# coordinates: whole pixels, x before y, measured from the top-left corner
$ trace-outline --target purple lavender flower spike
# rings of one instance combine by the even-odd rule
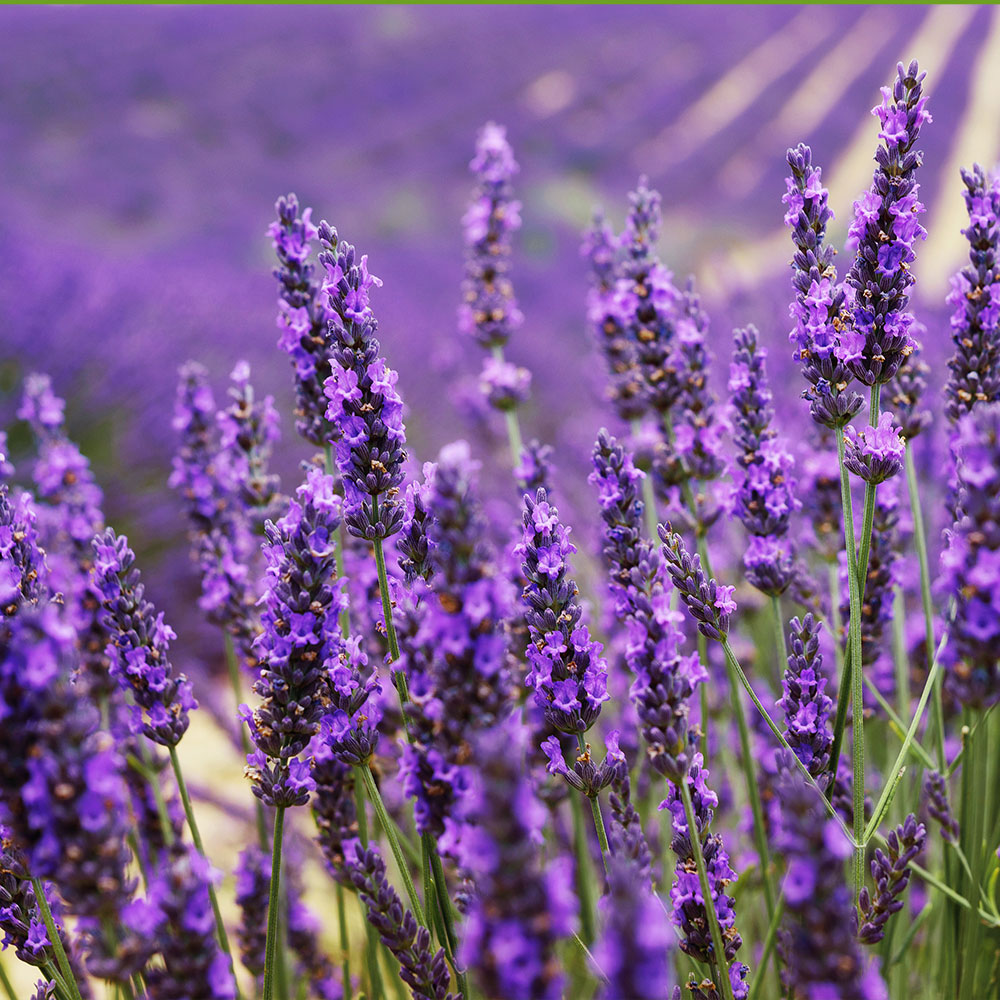
[[[326,416],[327,405],[323,386],[331,374],[330,353],[327,346],[327,329],[330,317],[324,296],[320,294],[320,284],[314,276],[314,267],[309,260],[318,231],[311,221],[311,209],[307,208],[300,215],[298,200],[292,193],[276,202],[277,221],[271,224],[268,233],[280,264],[273,272],[280,288],[278,327],[280,331],[279,347],[289,355],[294,368],[296,429],[300,435],[312,444],[322,447],[334,437],[334,431]]]
[[[977,404],[1000,401],[1000,177],[989,178],[978,164],[970,171],[962,170],[961,174],[965,187],[963,193],[970,220],[969,228],[962,230],[970,245],[970,263],[954,276],[948,302],[953,308],[951,325],[954,353],[948,364],[951,373],[946,389],[948,418],[954,423]]]
[[[265,524],[266,592],[263,599],[262,632],[256,643],[262,670],[253,690],[264,700],[252,713],[244,705],[241,710],[258,750],[248,758],[247,773],[253,783],[253,792],[268,805],[285,806],[305,804],[311,784],[308,764],[298,759],[319,729],[321,719],[328,710],[331,667],[338,661],[342,646],[337,618],[346,600],[336,576],[335,543],[339,522],[339,498],[334,495],[333,477],[311,467],[283,519]]]
[[[551,458],[553,450],[550,445],[540,443],[536,438],[526,443],[522,451],[520,461],[513,473],[519,489],[523,493],[535,494],[539,488],[544,489],[551,494],[553,471]]]
[[[783,696],[779,703],[784,712],[786,741],[813,778],[819,778],[827,771],[832,741],[830,714],[833,707],[832,699],[826,694],[827,679],[822,672],[823,658],[819,648],[819,634],[821,623],[808,613],[803,620],[793,617],[788,630],[788,663],[782,681]]]
[[[135,703],[132,707],[133,731],[142,733],[155,742],[166,747],[176,746],[189,725],[188,712],[197,707],[190,682],[184,674],[173,675],[168,656],[169,645],[175,634],[147,600],[134,553],[129,547],[126,539],[109,528],[94,538],[94,581],[100,594],[104,613],[104,623],[110,637],[108,653],[112,663],[112,672],[123,690],[131,690]]]
[[[354,247],[339,238],[338,233],[324,222],[319,229],[319,237],[324,249],[319,258],[327,271],[323,289],[331,316],[328,336],[332,371],[323,388],[330,402],[325,415],[337,432],[336,460],[344,485],[344,522],[351,534],[369,541],[390,536],[399,530],[403,514],[397,494],[403,479],[402,466],[406,456],[402,401],[395,387],[398,376],[379,355],[380,345],[376,335],[378,325],[368,299],[373,287],[381,286],[381,280],[368,272],[366,254],[358,259]]]
[[[959,495],[960,519],[946,534],[947,544],[941,558],[940,590],[955,602],[951,619],[951,637],[943,652],[946,689],[966,707],[985,708],[1000,700],[1000,668],[997,658],[1000,636],[1000,498],[1000,403],[978,405],[958,422],[953,446]]]
[[[849,386],[854,377],[836,353],[836,346],[847,320],[844,285],[837,283],[837,271],[833,262],[834,248],[825,242],[827,224],[834,216],[828,205],[828,190],[822,185],[820,168],[813,165],[810,147],[801,144],[786,154],[791,173],[786,179],[787,192],[782,200],[788,207],[784,223],[790,227],[796,251],[791,262],[795,295],[790,311],[795,326],[788,338],[795,346],[794,358],[800,363],[809,386],[802,394],[810,403],[810,413],[818,424],[830,428],[843,427],[861,408],[864,399]]]
[[[608,833],[612,856],[628,860],[648,888],[652,888],[652,855],[642,826],[641,819],[631,800],[631,787],[627,768],[622,768],[612,783],[609,795],[610,817]]]
[[[734,587],[717,584],[715,580],[707,577],[697,554],[692,556],[687,550],[680,535],[668,525],[659,525],[659,535],[662,542],[662,550],[673,585],[678,591],[701,632],[707,637],[721,642],[727,638],[732,613],[737,609],[733,599]]]
[[[473,756],[479,762],[468,802],[468,835],[463,838],[464,868],[470,873],[476,891],[470,902],[459,958],[484,996],[517,997],[523,1000],[558,1000],[563,994],[564,981],[555,952],[557,941],[571,932],[573,913],[572,875],[565,857],[555,858],[543,870],[536,839],[545,817],[523,762],[525,731],[513,718],[474,737]]]
[[[889,411],[883,411],[875,427],[866,426],[859,432],[852,426],[845,428],[846,450],[845,465],[853,473],[863,480],[874,485],[882,483],[901,472],[906,447],[894,415]]]
[[[354,773],[352,767],[338,758],[321,740],[313,744],[312,763],[312,775],[315,788],[311,800],[312,813],[319,832],[317,839],[328,871],[339,884],[350,887],[352,883],[345,866],[345,854],[348,844],[358,836],[358,822],[354,794]]]
[[[480,389],[492,407],[501,411],[513,410],[528,399],[531,376],[528,370],[505,360],[489,357],[484,362],[480,378]]]
[[[750,989],[745,980],[749,970],[746,964],[734,960],[743,942],[735,926],[734,900],[724,890],[737,878],[720,835],[709,832],[719,797],[708,787],[701,754],[695,754],[685,779],[689,788],[713,901],[723,938],[725,953],[722,957],[715,955],[682,797],[676,784],[670,784],[668,797],[659,808],[670,810],[674,832],[671,847],[678,859],[670,895],[673,906],[672,921],[682,932],[681,950],[702,962],[716,965],[721,975],[729,974],[735,1000],[745,1000]]]
[[[951,844],[957,844],[959,840],[960,828],[950,806],[945,778],[938,771],[927,771],[924,776],[923,789],[925,793],[928,813],[940,826],[942,839]]]
[[[463,302],[459,311],[459,330],[473,337],[486,350],[503,347],[523,321],[509,276],[512,234],[520,228],[520,203],[512,198],[511,180],[519,169],[503,127],[491,122],[481,129],[477,137],[475,155],[469,166],[477,180],[476,190],[462,221],[466,246],[466,276],[463,285]]]
[[[569,530],[560,522],[557,509],[548,502],[546,491],[540,489],[533,500],[527,493],[524,499],[523,575],[527,582],[523,595],[531,641],[527,651],[531,668],[526,681],[534,691],[536,704],[544,710],[547,721],[560,731],[581,735],[592,726],[600,714],[601,704],[609,698],[607,691],[607,665],[601,654],[602,645],[591,639],[588,627],[581,623],[583,609],[579,601],[577,583],[569,576],[568,556],[577,550],[569,541]]]
[[[902,897],[911,876],[910,864],[923,849],[926,839],[926,827],[918,823],[914,815],[910,814],[896,830],[891,831],[886,839],[886,852],[877,847],[871,865],[871,871],[877,892],[875,898],[871,897],[867,885],[862,888],[858,902],[862,923],[857,935],[863,944],[872,945],[881,941],[884,936],[886,923],[891,915],[903,907]]]
[[[735,347],[730,370],[729,388],[735,415],[735,440],[740,451],[734,471],[735,511],[752,538],[744,557],[748,580],[767,595],[778,596],[789,586],[794,573],[794,554],[789,534],[790,517],[802,505],[795,495],[795,481],[791,475],[793,459],[780,442],[772,425],[774,412],[765,369],[766,350],[759,347],[757,330],[751,326],[734,332]]]
[[[229,961],[216,940],[214,917],[211,906],[208,887],[215,874],[201,855],[191,847],[176,845],[167,861],[151,884],[147,897],[144,918],[148,935],[154,942],[163,959],[162,966],[147,969],[145,974],[150,1000],[189,997],[194,983],[204,1000],[234,1000],[236,993]]]
[[[4,933],[0,945],[3,949],[12,948],[18,960],[32,966],[40,967],[55,960],[23,856],[16,850],[5,829],[1,828],[2,842],[0,849],[0,932]]]
[[[887,387],[892,410],[899,424],[899,432],[905,442],[910,442],[931,424],[933,418],[929,410],[922,408],[921,404],[931,370],[929,365],[919,357],[921,350],[919,343],[915,343],[913,351],[904,361]]]
[[[596,798],[600,791],[620,778],[627,768],[624,754],[619,748],[619,731],[612,731],[607,738],[607,752],[604,760],[599,766],[593,759],[589,742],[581,753],[575,756],[572,769],[566,764],[558,736],[552,736],[543,741],[542,749],[548,760],[547,769],[550,774],[559,774],[572,787],[591,798]]]
[[[607,979],[598,995],[606,1000],[661,1000],[672,979],[671,954],[675,939],[661,903],[654,898],[648,885],[632,863],[616,856],[610,860],[608,872],[608,891],[599,904],[605,926],[594,952],[595,963]]]
[[[587,297],[587,315],[607,364],[609,374],[608,397],[619,416],[626,423],[641,418],[649,406],[637,368],[636,345],[627,334],[628,313],[621,308],[622,301],[618,293],[618,282],[622,275],[618,240],[601,212],[596,212],[590,229],[585,232],[581,252],[589,264],[591,284]]]
[[[236,934],[241,960],[245,968],[256,978],[263,977],[266,945],[266,917],[269,894],[269,883],[271,867],[270,858],[258,845],[251,845],[240,852],[235,871],[235,901],[240,910],[240,921]]]
[[[923,76],[914,60],[906,69],[900,62],[894,86],[882,88],[883,102],[872,110],[881,123],[879,138],[883,141],[875,155],[877,165],[871,188],[854,204],[854,220],[849,230],[848,245],[856,254],[845,283],[852,289],[853,329],[843,334],[835,350],[859,381],[869,386],[887,383],[914,347],[911,331],[914,319],[907,311],[908,289],[914,282],[909,266],[915,259],[914,242],[927,236],[917,217],[925,210],[918,198],[919,186],[914,179],[923,155],[914,148],[922,125],[931,121],[922,92]]]
[[[31,495],[22,491],[12,497],[7,483],[0,483],[0,609],[5,617],[10,618],[23,606],[36,604],[48,595],[48,570],[46,555],[39,542],[36,511]]]
[[[327,683],[326,713],[321,721],[320,740],[341,761],[352,766],[367,766],[377,747],[382,714],[378,701],[373,696],[382,691],[377,671],[368,669],[368,659],[357,637],[350,637],[343,641],[337,662],[330,668]]]
[[[354,850],[348,854],[347,870],[360,899],[365,906],[369,922],[376,928],[382,941],[400,963],[400,978],[410,987],[415,1000],[458,1000],[448,989],[450,975],[442,948],[432,954],[430,934],[427,929],[418,925],[411,911],[404,907],[399,897],[388,881],[384,863],[374,847],[363,848],[359,841],[353,843]]]
[[[776,846],[788,864],[783,888],[786,914],[779,932],[778,946],[783,965],[782,982],[793,997],[850,997],[859,1000],[887,1000],[887,990],[874,965],[867,963],[855,940],[851,893],[844,879],[844,863],[851,853],[850,845],[834,820],[828,817],[816,791],[805,783],[790,760],[779,757],[781,772],[781,822],[776,835]]]

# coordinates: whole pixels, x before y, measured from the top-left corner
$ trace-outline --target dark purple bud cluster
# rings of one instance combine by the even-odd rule
[[[883,102],[872,110],[881,123],[880,143],[875,156],[877,165],[871,188],[854,204],[854,220],[849,230],[848,247],[855,251],[855,259],[845,282],[853,291],[851,330],[844,330],[835,350],[859,381],[868,386],[887,383],[913,349],[913,316],[907,312],[908,290],[915,280],[909,269],[915,258],[914,241],[926,238],[926,231],[918,220],[925,207],[918,199],[919,185],[914,179],[923,154],[914,148],[922,125],[931,121],[922,90],[923,75],[914,60],[906,69],[900,62],[894,86],[882,88]]]
[[[122,689],[132,693],[135,702],[130,707],[133,730],[166,747],[176,746],[189,725],[189,712],[197,707],[190,682],[184,674],[174,675],[168,656],[170,641],[177,636],[145,596],[140,573],[126,538],[109,528],[94,538],[94,581],[100,594],[104,613],[104,624],[110,638],[108,649],[113,673]]]
[[[722,642],[728,635],[731,615],[737,609],[733,598],[734,586],[717,585],[716,580],[707,578],[697,553],[692,556],[687,550],[680,535],[672,530],[670,525],[659,525],[659,536],[663,543],[662,550],[671,581],[697,624],[699,630],[707,637]]]
[[[548,502],[546,491],[539,490],[534,500],[526,493],[524,500],[523,574],[527,582],[523,595],[531,641],[526,652],[531,666],[526,682],[534,690],[536,704],[544,710],[547,721],[561,731],[573,734],[586,732],[599,717],[602,702],[607,701],[607,665],[603,657],[601,644],[591,639],[588,627],[581,623],[583,612],[576,583],[569,575],[568,557],[577,550],[569,541],[569,530],[559,520],[558,510]]]
[[[894,377],[887,385],[889,401],[899,427],[899,433],[905,442],[910,442],[931,424],[932,418],[930,411],[921,407],[923,397],[931,371],[930,366],[919,357],[921,347],[917,342],[912,352],[903,362]]]
[[[941,558],[940,590],[954,601],[950,639],[942,654],[946,671],[945,686],[964,706],[985,708],[1000,700],[1000,666],[996,657],[1000,642],[1000,404],[981,404],[959,421],[953,443],[961,517],[946,535],[947,543]]]
[[[369,541],[390,536],[399,530],[403,514],[397,495],[403,477],[402,466],[406,456],[402,401],[395,387],[398,376],[379,355],[380,345],[376,337],[378,325],[369,302],[371,289],[383,283],[368,271],[366,254],[358,258],[352,245],[340,239],[336,231],[324,222],[319,229],[319,237],[324,249],[319,258],[327,272],[323,287],[331,317],[328,334],[331,373],[324,383],[324,391],[330,402],[325,414],[337,434],[336,457],[344,488],[344,522],[351,534]]]
[[[853,425],[845,428],[846,451],[845,464],[847,469],[866,482],[877,485],[895,476],[901,471],[905,452],[905,442],[901,434],[901,428],[891,411],[882,411],[877,426],[865,426],[859,433]]]
[[[536,494],[539,489],[545,489],[547,493],[551,493],[553,468],[551,459],[553,450],[551,446],[532,439],[523,447],[518,466],[512,471],[520,493]]]
[[[843,427],[861,408],[864,399],[849,387],[854,377],[835,349],[841,333],[849,319],[845,306],[845,288],[837,280],[837,272],[833,262],[834,248],[825,242],[826,228],[833,215],[828,206],[828,190],[822,185],[820,168],[813,166],[811,148],[802,144],[786,153],[791,173],[786,179],[787,192],[783,199],[788,208],[784,220],[791,229],[796,252],[791,263],[796,297],[789,310],[795,325],[788,338],[795,346],[794,358],[801,363],[803,374],[809,384],[802,396],[810,402],[810,413],[818,424],[830,428]]]
[[[325,296],[320,293],[320,284],[314,277],[314,267],[309,260],[318,231],[311,221],[311,209],[307,208],[300,215],[298,201],[294,193],[278,199],[275,207],[278,218],[267,230],[280,264],[273,272],[280,288],[279,311],[277,323],[280,333],[278,346],[288,354],[294,368],[296,430],[310,443],[319,446],[325,445],[336,434],[326,417],[327,403],[323,386],[331,373],[330,354],[327,344],[327,330],[330,319]]]
[[[356,841],[346,861],[348,874],[367,912],[368,919],[378,932],[381,940],[400,963],[400,978],[410,987],[414,1000],[459,1000],[447,990],[451,978],[442,948],[433,953],[430,933],[426,928],[419,926],[412,912],[404,907],[398,895],[389,883],[384,863],[374,847],[366,848]]]
[[[872,945],[882,941],[889,916],[903,908],[902,896],[912,874],[910,864],[923,849],[926,839],[926,829],[911,813],[901,825],[889,833],[886,839],[886,851],[876,848],[870,867],[877,893],[873,899],[867,886],[862,887],[858,902],[862,923],[858,931],[858,937],[864,944]]]
[[[734,960],[743,943],[735,924],[734,899],[724,891],[737,878],[720,835],[709,832],[719,797],[707,785],[701,754],[695,754],[685,779],[691,796],[697,831],[708,877],[712,899],[724,943],[725,956],[715,955],[699,877],[683,802],[678,786],[671,782],[667,799],[660,807],[670,810],[674,834],[670,845],[678,859],[670,895],[673,906],[672,921],[682,933],[681,950],[699,961],[717,967],[720,975],[729,975],[735,1000],[745,1000],[750,988],[745,980],[749,970],[745,963]]]
[[[631,800],[631,786],[627,769],[622,768],[611,784],[611,790],[609,794],[610,818],[608,833],[612,854],[628,860],[649,888],[652,883],[652,856],[649,844],[642,827],[641,819]]]
[[[0,932],[4,933],[0,943],[3,949],[13,948],[15,956],[22,962],[32,966],[39,967],[54,962],[54,955],[44,922],[40,913],[31,881],[23,858],[9,839],[6,830],[0,830],[3,835],[0,851]]]
[[[591,798],[595,798],[607,786],[620,779],[628,771],[624,753],[619,748],[619,732],[613,731],[607,735],[607,754],[599,766],[591,755],[590,743],[586,744],[584,750],[575,755],[572,769],[566,764],[559,738],[553,735],[542,742],[542,749],[548,759],[547,769],[549,773],[562,776],[569,785]]]
[[[327,870],[336,881],[345,886],[352,884],[345,866],[345,853],[350,842],[358,837],[358,819],[354,794],[354,774],[352,766],[339,759],[322,741],[316,741],[312,758],[312,778],[315,786],[311,800],[311,808],[318,830],[318,841]]]
[[[12,496],[6,483],[0,483],[0,609],[5,617],[13,616],[23,604],[35,604],[48,595],[48,570],[45,553],[39,542],[36,511],[31,495],[22,491]]]
[[[245,705],[241,710],[258,750],[248,757],[248,772],[255,794],[269,805],[298,805],[306,803],[311,785],[308,763],[296,759],[316,734],[329,702],[328,675],[342,648],[337,616],[346,601],[336,574],[335,550],[340,501],[333,491],[333,478],[311,467],[283,519],[265,525],[266,592],[263,599],[262,632],[256,643],[262,669],[253,690],[264,700],[251,714]]]
[[[821,623],[808,613],[803,620],[793,617],[788,630],[788,661],[782,682],[783,696],[779,703],[784,713],[787,742],[803,765],[815,779],[826,773],[829,762],[832,739],[830,717],[834,702],[826,693],[827,680],[822,671],[823,658],[819,648],[819,635]]]
[[[779,439],[773,425],[774,411],[765,369],[766,350],[759,346],[757,329],[751,326],[734,332],[734,352],[730,370],[729,384],[735,421],[735,440],[739,449],[734,470],[734,510],[752,538],[743,559],[748,581],[765,593],[778,597],[787,588],[794,574],[794,555],[789,533],[791,514],[802,506],[795,494],[796,481],[791,477],[793,459]]]
[[[368,669],[368,659],[358,637],[350,637],[343,641],[337,662],[330,669],[327,687],[328,700],[320,731],[320,741],[337,757],[350,766],[367,766],[377,747],[382,711],[376,695],[381,692],[381,684],[377,671]]]
[[[971,224],[963,232],[970,245],[970,263],[954,276],[948,301],[953,307],[951,325],[954,353],[948,364],[951,373],[946,389],[948,417],[954,422],[978,404],[1000,401],[1000,178],[989,178],[980,166],[974,165],[972,171],[962,170],[961,174],[965,187],[963,193]]]
[[[923,789],[928,813],[940,826],[942,839],[951,844],[957,844],[959,840],[960,830],[959,824],[952,811],[948,797],[948,792],[945,778],[937,771],[928,771],[924,773]]]

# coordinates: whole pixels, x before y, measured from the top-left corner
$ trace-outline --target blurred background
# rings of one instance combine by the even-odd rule
[[[385,352],[399,371],[413,458],[422,462],[449,439],[471,435],[504,476],[502,427],[483,414],[475,390],[481,352],[455,332],[462,266],[461,214],[472,185],[466,171],[477,129],[488,119],[505,124],[522,169],[516,184],[525,223],[516,244],[514,279],[526,321],[507,354],[534,372],[533,398],[522,418],[528,434],[553,443],[562,487],[571,500],[582,483],[596,429],[614,418],[601,403],[603,374],[585,320],[580,231],[599,202],[620,227],[629,190],[643,172],[664,195],[663,256],[678,277],[697,275],[713,320],[717,386],[724,387],[732,325],[754,321],[770,347],[776,380],[788,367],[787,419],[803,418],[786,340],[790,243],[781,223],[785,147],[807,140],[824,170],[842,241],[853,200],[870,182],[878,123],[868,114],[899,60],[920,59],[935,121],[925,132],[922,180],[930,238],[919,250],[916,301],[932,363],[949,353],[944,295],[966,252],[958,167],[976,160],[991,168],[1000,154],[1000,10],[953,7],[578,8],[9,8],[0,13],[0,418],[10,424],[24,373],[44,368],[68,401],[69,430],[92,457],[106,494],[106,516],[138,549],[151,595],[180,633],[178,660],[190,673],[221,655],[219,637],[192,610],[198,583],[187,560],[181,504],[165,487],[174,440],[170,420],[178,364],[191,356],[209,365],[220,392],[237,358],[250,360],[257,385],[290,414],[291,369],[275,345],[276,290],[266,231],[277,195],[292,191],[360,248],[384,283],[375,300]],[[297,463],[308,454],[287,417],[279,461],[286,491],[295,489]],[[13,426],[12,445],[21,480],[30,475],[26,432]]]

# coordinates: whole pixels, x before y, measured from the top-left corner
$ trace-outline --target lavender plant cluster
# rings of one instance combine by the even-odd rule
[[[106,522],[99,480],[66,428],[63,403],[44,374],[25,378],[18,415],[34,432],[36,462],[11,462],[0,439],[0,910],[2,987],[24,965],[40,996],[291,1000],[291,996],[511,1000],[584,996],[817,1000],[989,995],[1000,956],[1000,797],[995,786],[1000,550],[1000,356],[994,312],[1000,181],[979,166],[963,172],[970,258],[953,283],[948,388],[936,400],[916,353],[937,329],[911,296],[923,229],[919,193],[928,102],[925,74],[902,62],[878,105],[872,185],[854,204],[843,277],[834,268],[831,197],[808,145],[787,151],[786,197],[771,199],[791,256],[790,319],[738,326],[727,339],[697,286],[667,269],[671,192],[643,177],[626,198],[621,232],[600,216],[581,239],[579,319],[587,318],[608,384],[584,490],[560,472],[563,449],[546,445],[545,385],[509,361],[534,319],[515,286],[520,228],[532,212],[515,187],[535,152],[514,153],[509,133],[493,121],[476,133],[453,352],[473,372],[488,348],[473,432],[419,466],[403,376],[381,307],[394,293],[364,254],[293,194],[280,197],[262,243],[276,255],[278,352],[291,360],[292,421],[303,458],[285,495],[277,470],[280,406],[254,390],[247,361],[234,363],[228,402],[217,407],[206,367],[188,362],[178,370],[172,486],[183,504],[203,614],[229,667],[229,692],[204,687],[245,765],[244,812],[230,827],[244,848],[235,862],[221,838],[201,836],[205,794],[183,776],[199,707],[177,638],[128,538]],[[947,489],[920,473],[936,447],[928,428],[947,441]],[[234,874],[238,921],[221,905]],[[506,459],[488,442],[507,435]]]

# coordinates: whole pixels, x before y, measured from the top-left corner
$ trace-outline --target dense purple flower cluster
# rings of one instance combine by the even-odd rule
[[[562,524],[555,506],[549,503],[544,490],[539,490],[534,500],[526,493],[524,500],[523,574],[527,582],[523,597],[531,641],[527,651],[530,667],[527,683],[534,691],[536,704],[544,710],[547,721],[557,729],[572,734],[585,733],[599,717],[602,703],[608,700],[607,683],[607,665],[603,657],[601,644],[591,639],[588,627],[582,623],[583,608],[577,598],[578,588],[569,574],[568,557],[577,550],[569,541],[569,529]]]
[[[845,427],[846,451],[845,466],[853,473],[866,482],[875,485],[882,483],[901,472],[905,450],[905,443],[894,415],[889,411],[883,411],[876,426],[866,426],[859,432],[852,426]]]
[[[915,259],[913,244],[927,235],[918,218],[925,208],[918,199],[919,185],[914,178],[923,156],[915,147],[921,127],[932,120],[922,92],[923,75],[914,60],[906,69],[900,62],[893,88],[882,87],[882,103],[872,110],[881,125],[874,178],[870,188],[854,205],[854,219],[849,231],[848,244],[856,256],[845,283],[853,291],[851,328],[843,331],[836,347],[839,356],[859,381],[870,386],[888,383],[915,345],[912,336],[913,316],[906,311],[909,287],[915,282],[909,267]]]
[[[142,732],[159,745],[175,747],[189,726],[189,712],[197,706],[190,681],[184,674],[173,674],[169,658],[169,645],[175,633],[145,597],[145,591],[133,552],[126,539],[109,528],[94,538],[94,580],[101,596],[105,624],[110,640],[108,647],[113,673],[122,689],[132,693],[135,702],[130,707],[133,732]]]
[[[358,817],[354,795],[354,775],[351,765],[338,758],[321,740],[313,745],[311,766],[314,788],[310,807],[318,830],[318,841],[327,870],[336,881],[343,885],[351,885],[345,866],[345,853],[350,842],[358,837]]]
[[[832,741],[830,723],[833,701],[826,693],[827,680],[822,671],[823,658],[820,649],[819,636],[821,623],[808,613],[801,622],[797,617],[790,622],[788,632],[788,663],[782,679],[783,696],[779,703],[784,713],[786,741],[804,766],[814,778],[818,778],[827,771]]]
[[[954,276],[948,302],[953,308],[951,327],[955,351],[948,364],[951,373],[946,389],[948,417],[954,422],[978,404],[1000,400],[1000,177],[989,178],[980,166],[975,165],[971,171],[962,170],[961,176],[965,186],[963,193],[971,224],[963,232],[970,245],[970,263]]]
[[[701,564],[700,556],[688,552],[680,535],[667,526],[661,525],[659,531],[665,563],[673,585],[698,625],[698,629],[708,638],[723,641],[728,637],[731,617],[737,608],[733,596],[735,588],[730,585],[718,585],[715,579],[708,578]]]
[[[734,351],[728,384],[734,410],[735,440],[740,450],[734,469],[734,510],[752,537],[743,559],[748,580],[765,593],[776,596],[784,592],[792,580],[794,555],[789,534],[790,515],[802,506],[796,495],[796,483],[792,476],[793,458],[781,443],[772,425],[774,412],[765,369],[766,350],[760,347],[756,329],[751,326],[734,332]]]
[[[902,824],[887,835],[885,852],[877,847],[870,867],[876,890],[874,900],[866,885],[862,888],[858,903],[862,923],[858,931],[859,940],[871,946],[884,938],[886,924],[890,916],[902,909],[903,903],[901,898],[909,882],[912,872],[910,864],[924,848],[926,837],[925,827],[911,813]]]
[[[45,551],[40,546],[35,508],[31,495],[21,491],[12,496],[8,484],[0,482],[0,559],[0,606],[5,617],[13,616],[24,603],[35,604],[46,595],[48,587],[48,570]]]
[[[945,685],[962,704],[972,707],[986,707],[1000,701],[1000,670],[996,653],[1000,639],[1000,404],[978,405],[958,423],[954,445],[961,517],[947,534],[947,544],[941,558],[940,590],[955,603],[951,617],[951,637],[942,655],[947,670]]]
[[[398,377],[379,354],[380,345],[375,335],[378,325],[369,302],[371,288],[381,286],[381,280],[368,272],[367,255],[358,258],[353,246],[340,239],[336,231],[323,222],[318,231],[323,250],[318,259],[327,271],[322,290],[330,313],[329,344],[331,374],[322,385],[329,402],[326,413],[336,436],[336,459],[344,487],[344,522],[351,534],[369,541],[394,534],[399,528],[403,514],[396,494],[403,479],[402,466],[406,456],[402,401],[395,387]]]

